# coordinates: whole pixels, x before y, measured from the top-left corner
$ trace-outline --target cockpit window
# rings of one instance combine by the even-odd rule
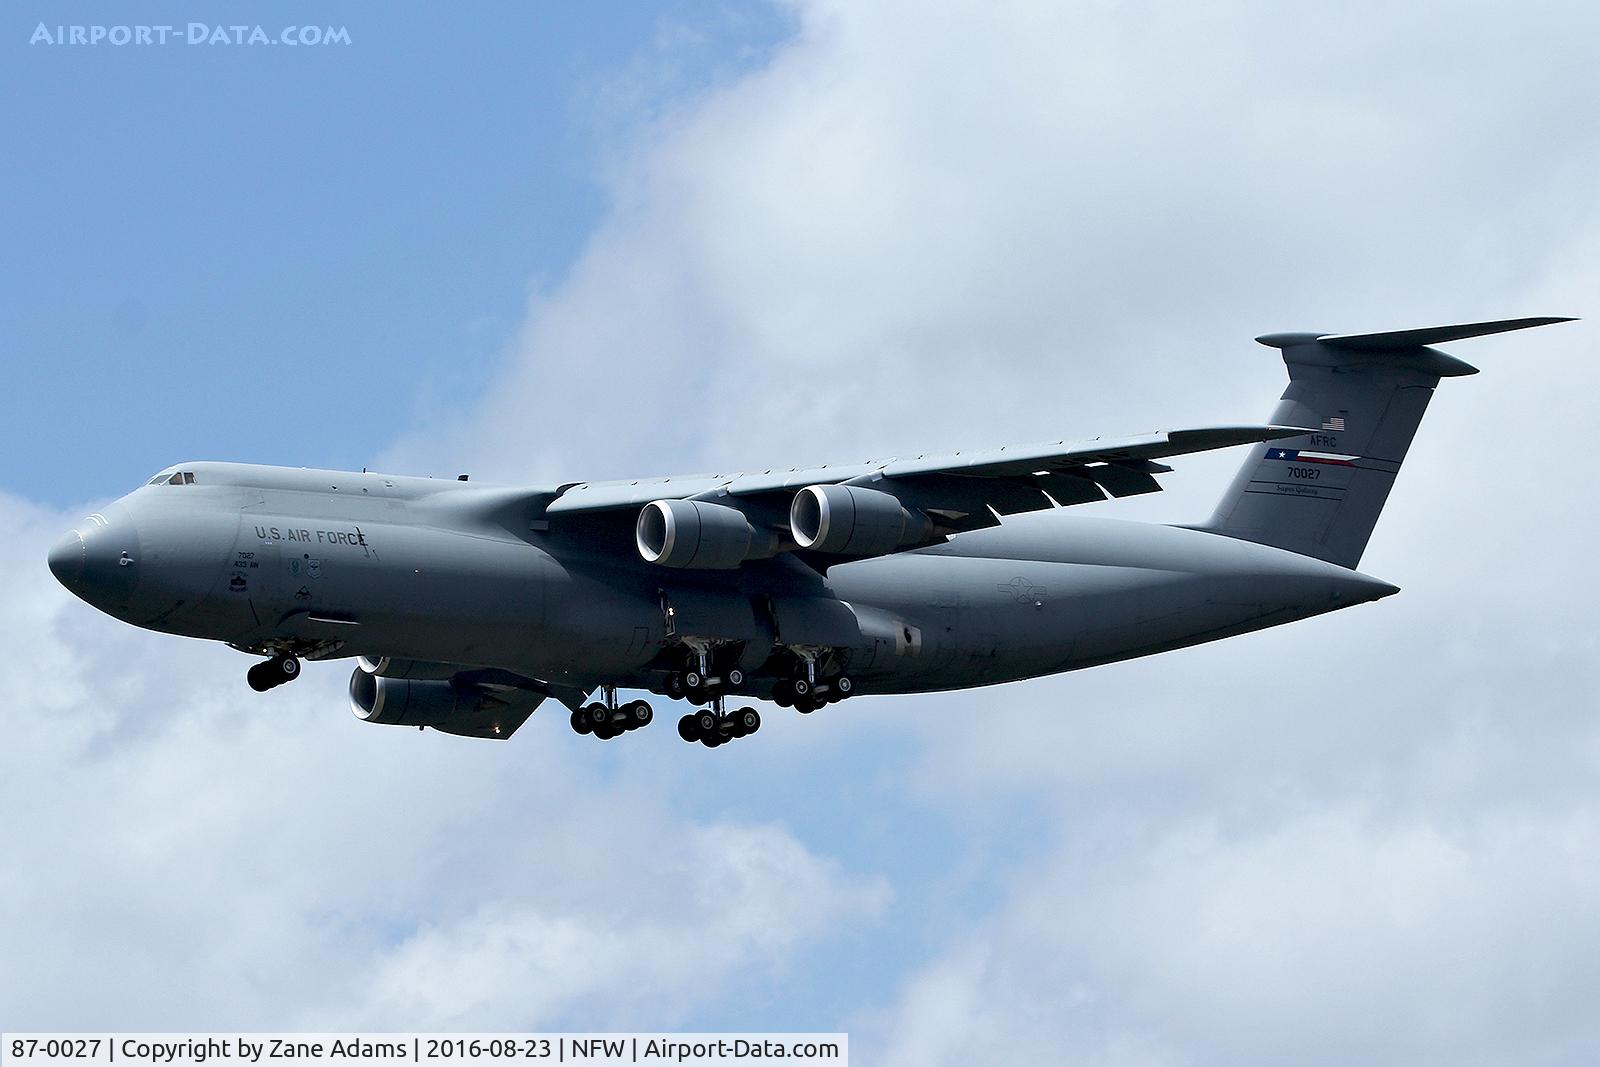
[[[147,485],[176,485],[195,484],[195,475],[191,472],[176,472],[169,474],[165,473],[159,474],[149,481]]]

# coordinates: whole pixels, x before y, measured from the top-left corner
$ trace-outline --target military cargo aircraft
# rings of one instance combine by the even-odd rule
[[[983,686],[1094,666],[1246,633],[1389,596],[1398,587],[1355,570],[1438,381],[1476,370],[1430,345],[1570,320],[1531,318],[1372,334],[1276,333],[1256,340],[1281,351],[1291,381],[1269,422],[785,470],[527,486],[212,462],[179,463],[90,517],[52,547],[48,565],[67,589],[111,616],[154,631],[218,640],[260,658],[246,676],[262,692],[297,678],[303,662],[354,657],[350,703],[363,721],[506,739],[548,698],[568,708],[572,729],[608,741],[653,720],[648,700],[620,701],[619,689],[686,700],[679,736],[713,748],[758,730],[758,710],[726,707],[732,697],[760,698],[806,713],[859,694],[902,694]],[[1064,513],[1092,501],[1157,491],[1169,457],[1248,444],[1245,462],[1207,521],[1162,526]],[[1060,509],[1042,520],[1007,523],[1009,516]]]

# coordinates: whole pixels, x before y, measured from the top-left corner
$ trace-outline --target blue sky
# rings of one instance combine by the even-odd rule
[[[0,259],[0,344],[20,369],[0,404],[4,451],[35,460],[10,466],[4,485],[34,498],[64,504],[113,493],[172,461],[209,458],[351,468],[366,465],[428,406],[473,398],[521,319],[530,287],[561,276],[607,204],[598,154],[617,126],[642,119],[614,97],[633,71],[647,67],[665,104],[759,63],[791,25],[778,8],[623,2],[585,5],[486,3],[429,14],[388,4],[273,5],[207,21],[348,26],[352,44],[315,48],[199,46],[61,48],[27,43],[38,22],[173,24],[181,28],[200,16],[187,4],[8,5],[3,22],[0,133],[9,160],[0,173],[4,254]]]
[[[1362,565],[1403,594],[1292,627],[1088,672],[968,693],[854,700],[805,718],[767,707],[759,736],[709,753],[659,727],[601,746],[541,712],[505,746],[365,726],[346,713],[344,666],[323,663],[263,699],[243,686],[243,656],[118,625],[69,597],[43,567],[46,547],[82,513],[169,463],[194,457],[530,480],[771,466],[1261,419],[1283,388],[1282,363],[1249,338],[1275,330],[1361,331],[1534,314],[1594,316],[1600,258],[1594,11],[1569,4],[1362,5],[1335,14],[1249,0],[1212,4],[793,0],[783,5],[474,5],[448,14],[390,5],[274,6],[231,21],[347,24],[349,48],[45,48],[25,43],[38,20],[185,22],[207,12],[183,5],[10,7],[0,28],[0,339],[11,373],[0,411],[0,581],[10,670],[0,671],[0,943],[29,966],[0,969],[0,1022],[33,1027],[848,1029],[861,1063],[1586,1062],[1600,1043],[1589,990],[1600,984],[1600,728],[1587,682],[1600,655],[1592,534],[1600,509],[1552,456],[1582,455],[1599,385],[1589,322],[1451,346],[1484,373],[1442,387]],[[1157,493],[1100,509],[1165,522],[1206,516],[1239,460],[1188,456]]]
[[[608,208],[604,153],[636,128],[763,62],[793,28],[790,12],[766,5],[717,9],[681,2],[535,6],[505,3],[423,18],[380,4],[273,8],[268,28],[308,21],[350,28],[351,46],[296,50],[208,45],[121,50],[28,45],[36,21],[186,23],[196,12],[185,5],[85,5],[68,13],[13,9],[7,21],[4,127],[15,163],[0,173],[7,251],[0,263],[0,341],[22,367],[0,410],[10,464],[4,488],[31,501],[68,508],[121,492],[162,466],[189,456],[345,468],[368,465],[404,431],[476,400],[520,325],[530,292],[557,282]],[[843,752],[822,791],[809,779],[764,780],[759,768],[729,767],[720,788],[750,798],[745,814],[779,817],[797,806],[809,812],[796,835],[845,859],[853,849],[935,883],[959,846],[926,812],[912,837],[899,833],[891,756]],[[778,986],[749,1001],[705,1005],[692,1023],[710,1029],[829,1028],[926,946],[919,910],[877,917],[869,931],[828,940],[834,959],[787,972]],[[727,799],[686,790],[673,806],[715,818]],[[844,841],[834,832],[860,808],[878,813]]]

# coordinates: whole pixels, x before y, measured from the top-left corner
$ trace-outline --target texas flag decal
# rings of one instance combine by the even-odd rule
[[[1344,455],[1325,452],[1279,448],[1270,448],[1266,454],[1266,459],[1302,463],[1309,463],[1352,467],[1360,457],[1351,455]]]

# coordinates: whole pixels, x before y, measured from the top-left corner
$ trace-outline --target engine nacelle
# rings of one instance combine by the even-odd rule
[[[641,557],[648,562],[670,567],[700,569],[735,569],[750,556],[756,531],[743,513],[736,509],[703,501],[673,499],[653,501],[641,510],[636,526],[636,546]]]
[[[384,678],[397,679],[446,680],[462,668],[458,665],[429,661],[386,657],[359,656],[357,661],[361,671]]]
[[[920,512],[907,510],[896,497],[880,491],[857,486],[832,484],[809,486],[799,492],[792,501],[790,513],[791,530],[796,542],[803,548],[827,553],[860,556],[882,555],[894,551],[901,546],[926,539],[932,532],[932,521]]]
[[[486,694],[476,686],[456,686],[447,681],[399,679],[381,676],[359,669],[352,673],[349,690],[353,713],[363,721],[387,725],[439,727],[451,721],[474,715],[484,709],[487,703]]]

